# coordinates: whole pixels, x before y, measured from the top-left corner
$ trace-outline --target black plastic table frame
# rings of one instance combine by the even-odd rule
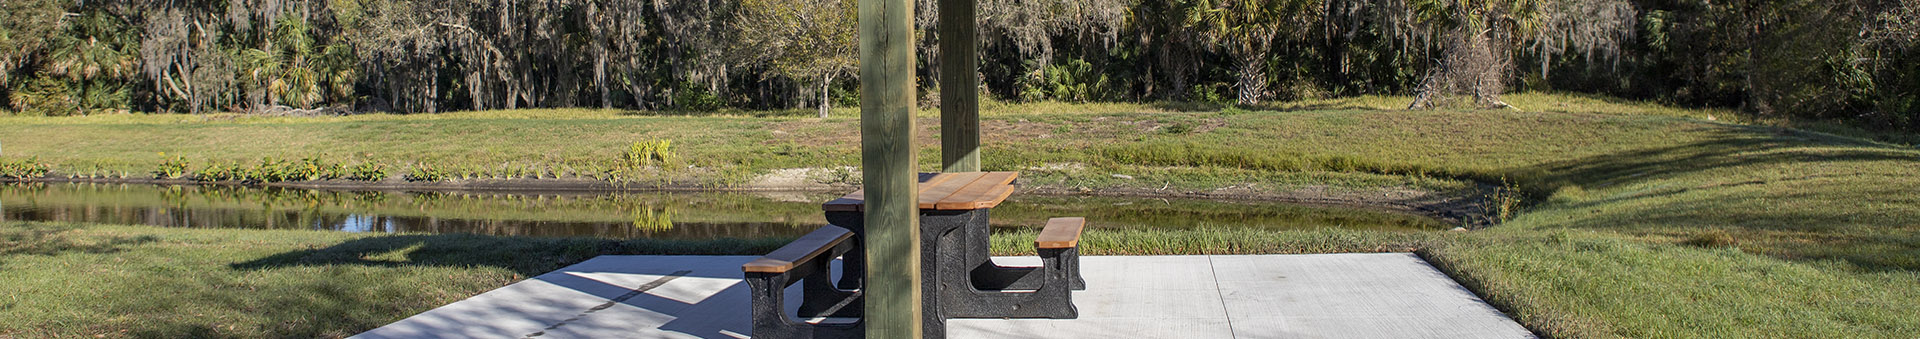
[[[928,338],[945,338],[945,318],[1045,318],[1068,319],[1077,318],[1077,311],[1071,301],[1070,289],[1084,289],[1084,282],[1078,275],[1078,252],[1074,249],[1050,249],[1040,251],[1043,263],[1042,267],[1005,267],[994,264],[990,257],[989,209],[968,210],[921,210],[921,230],[923,293],[923,334]],[[839,289],[856,290],[864,286],[865,253],[862,245],[864,231],[863,212],[826,212],[829,223],[847,228],[855,234],[849,242],[857,244],[844,255]]]
[[[921,217],[923,239],[929,237],[929,230],[957,224],[964,231],[962,247],[957,251],[966,255],[957,267],[970,267],[970,279],[975,287],[981,290],[1033,290],[1041,287],[1042,277],[1034,272],[1041,267],[1017,267],[999,266],[991,261],[991,229],[989,225],[990,208],[958,211],[922,210]],[[855,236],[849,240],[857,245],[843,258],[843,274],[837,284],[841,289],[852,290],[864,286],[865,271],[864,228],[864,213],[857,211],[834,211],[824,213],[829,223],[849,229]],[[1071,288],[1075,290],[1085,290],[1085,283],[1078,269],[1078,254],[1076,250],[1068,259]]]

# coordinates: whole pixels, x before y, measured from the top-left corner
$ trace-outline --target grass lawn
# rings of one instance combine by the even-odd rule
[[[984,116],[985,168],[1022,171],[1032,184],[1064,187],[1213,190],[1231,188],[1273,191],[1409,188],[1441,191],[1504,184],[1517,189],[1510,220],[1466,233],[1212,229],[1174,231],[1118,230],[1087,234],[1089,254],[1290,253],[1415,250],[1529,327],[1547,337],[1920,337],[1920,205],[1920,149],[1813,131],[1726,123],[1726,112],[1685,110],[1581,96],[1526,94],[1508,100],[1527,111],[1394,111],[1403,99],[1378,97],[1278,104],[1269,110],[1183,109],[1169,105],[993,105]],[[0,290],[10,297],[0,312],[0,337],[110,334],[278,336],[346,335],[598,253],[648,252],[668,248],[696,253],[755,253],[778,240],[727,245],[509,239],[462,236],[375,236],[283,231],[190,231],[112,226],[0,223]],[[612,162],[631,142],[666,138],[694,170],[663,174],[720,185],[738,184],[775,169],[854,165],[854,110],[838,111],[833,119],[806,118],[804,112],[723,112],[711,114],[538,110],[316,118],[225,118],[129,115],[70,118],[0,118],[0,141],[7,157],[35,156],[65,172],[150,172],[168,153],[198,162],[318,156],[344,163],[368,161],[473,168],[524,166],[563,175]],[[322,304],[341,313],[309,318],[260,310],[265,304]],[[924,112],[922,168],[935,169],[933,113]],[[996,238],[997,253],[1024,252],[1020,235]],[[515,252],[550,253],[535,261],[501,254]],[[377,250],[335,250],[378,241]]]

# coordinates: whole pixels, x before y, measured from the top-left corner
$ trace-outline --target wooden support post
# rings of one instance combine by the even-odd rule
[[[868,260],[864,312],[867,338],[921,338],[923,327],[922,290],[919,223],[918,216],[916,147],[913,143],[914,93],[913,2],[909,0],[858,0],[858,19],[862,91],[861,120],[863,173],[865,194],[864,241]]]
[[[938,30],[940,41],[941,140],[943,167],[944,172],[980,172],[978,100],[978,66],[976,20],[976,0],[940,0],[938,4],[940,18]]]

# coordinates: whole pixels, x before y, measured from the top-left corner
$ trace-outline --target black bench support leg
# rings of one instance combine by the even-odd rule
[[[842,244],[820,258],[806,264],[817,272],[800,280],[804,297],[797,314],[802,317],[834,317],[859,318],[863,316],[863,304],[858,291],[837,289],[831,278],[831,258],[843,255],[850,249],[854,247],[849,244]]]
[[[1044,266],[1034,271],[1041,279],[1038,287],[1030,292],[983,291],[974,287],[971,283],[957,278],[969,272],[957,267],[946,269],[942,281],[942,306],[948,318],[1036,318],[1069,319],[1077,318],[1077,308],[1072,304],[1069,272],[1076,264],[1066,259],[1076,253],[1078,249],[1063,249],[1042,249],[1040,252]]]
[[[980,210],[981,214],[975,224],[969,225],[966,230],[967,244],[971,248],[980,248],[980,251],[971,251],[966,259],[967,266],[972,268],[970,278],[979,290],[1032,290],[1041,288],[1043,277],[1035,273],[1040,267],[1000,266],[992,261],[988,250],[991,246],[991,228],[988,223],[990,216],[989,210]],[[1078,269],[1079,258],[1077,252],[1067,255],[1066,260],[1072,263],[1069,273],[1069,281],[1073,290],[1085,290],[1085,283]]]
[[[828,253],[781,273],[745,272],[745,279],[749,287],[754,338],[832,339],[855,338],[864,338],[864,324],[858,321],[848,324],[813,324],[797,321],[785,313],[785,294],[787,287],[797,282],[802,284],[802,304],[798,313],[803,316],[858,317],[863,299],[859,291],[844,291],[833,288],[830,277],[830,265],[832,258],[850,248],[847,244],[842,244]]]

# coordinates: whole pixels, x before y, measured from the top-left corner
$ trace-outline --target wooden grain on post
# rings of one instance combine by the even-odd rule
[[[979,125],[977,100],[979,87],[976,75],[978,68],[976,21],[976,0],[940,0],[938,4],[940,19],[938,30],[939,37],[941,109],[941,137],[943,172],[975,172],[980,170]]]
[[[913,2],[909,0],[862,0],[857,3],[861,77],[861,138],[864,199],[865,248],[868,254],[864,322],[866,338],[920,338],[923,334],[922,286],[919,225],[917,203],[917,165],[913,140],[914,66]]]

